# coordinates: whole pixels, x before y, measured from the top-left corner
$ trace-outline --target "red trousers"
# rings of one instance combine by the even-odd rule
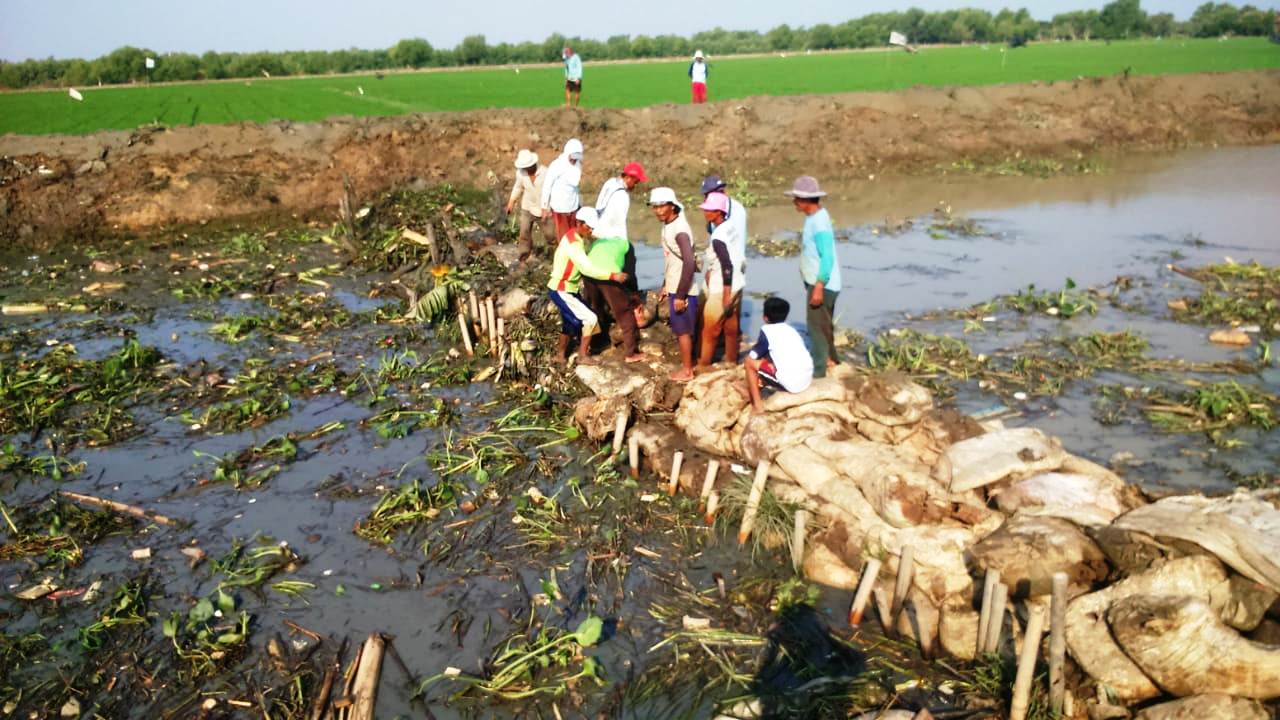
[[[694,82],[692,85],[692,102],[695,104],[701,104],[706,102],[707,98],[707,87],[705,83]]]

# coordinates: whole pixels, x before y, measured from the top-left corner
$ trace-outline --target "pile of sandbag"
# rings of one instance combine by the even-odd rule
[[[977,646],[979,591],[975,580],[996,569],[1014,602],[1044,603],[1058,571],[1070,578],[1068,644],[1072,657],[1109,697],[1127,704],[1169,694],[1185,698],[1211,689],[1227,699],[1205,696],[1169,710],[1168,718],[1193,708],[1233,703],[1232,697],[1265,699],[1280,696],[1280,649],[1245,636],[1276,637],[1276,594],[1280,587],[1280,518],[1275,497],[1257,493],[1216,500],[1177,496],[1148,505],[1140,492],[1106,468],[1066,452],[1059,441],[1033,428],[982,427],[967,417],[934,409],[929,391],[899,375],[866,376],[842,368],[801,394],[777,393],[766,399],[764,414],[751,413],[738,369],[709,373],[687,384],[673,418],[688,444],[710,456],[770,465],[771,487],[788,498],[800,497],[825,519],[823,533],[806,544],[805,573],[816,582],[852,589],[867,557],[883,560],[876,598],[882,617],[888,617],[888,592],[904,547],[913,547],[914,575],[896,630],[918,641],[926,652],[939,645],[953,656],[972,657]]]

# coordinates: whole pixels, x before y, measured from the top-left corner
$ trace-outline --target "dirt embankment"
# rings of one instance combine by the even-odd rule
[[[660,106],[630,110],[513,109],[366,119],[338,119],[310,125],[285,122],[106,133],[85,137],[0,137],[0,242],[28,247],[119,232],[146,232],[207,221],[285,214],[333,214],[346,174],[361,196],[412,180],[507,186],[515,149],[533,146],[547,162],[567,137],[581,137],[587,148],[587,187],[592,189],[629,159],[643,160],[657,183],[690,183],[706,172],[741,173],[774,184],[800,172],[843,178],[916,171],[960,160],[996,160],[1018,152],[1033,157],[1132,150],[1159,151],[1209,144],[1280,143],[1280,70],[1242,73],[1093,79],[1064,83],[988,87],[918,88],[900,92],[753,99],[698,106]]]

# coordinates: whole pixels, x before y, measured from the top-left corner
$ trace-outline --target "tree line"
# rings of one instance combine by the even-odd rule
[[[220,79],[361,72],[397,69],[551,62],[559,61],[564,45],[571,45],[588,61],[689,56],[696,48],[713,55],[876,47],[885,45],[890,31],[902,32],[915,44],[1008,43],[1018,46],[1030,40],[1107,40],[1146,37],[1217,37],[1227,35],[1264,36],[1276,32],[1276,12],[1251,6],[1209,2],[1198,7],[1187,21],[1179,21],[1170,13],[1146,14],[1138,0],[1115,0],[1101,9],[1061,13],[1046,21],[1034,19],[1027,9],[991,11],[968,9],[927,12],[919,9],[871,14],[841,23],[792,28],[785,24],[764,32],[714,29],[686,37],[675,35],[615,35],[602,41],[554,34],[540,42],[489,44],[483,35],[470,35],[454,48],[436,48],[422,38],[405,39],[388,49],[233,53],[154,53],[146,48],[123,47],[96,59],[37,59],[0,63],[0,87],[16,88]],[[154,70],[144,66],[148,56],[156,60]]]

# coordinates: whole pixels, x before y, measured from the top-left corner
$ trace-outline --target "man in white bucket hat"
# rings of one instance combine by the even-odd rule
[[[709,66],[701,50],[697,50],[689,67],[688,73],[691,81],[692,103],[697,104],[705,103],[707,99],[707,84],[709,73]]]
[[[540,164],[537,153],[521,148],[514,163],[516,171],[515,180],[505,211],[509,216],[519,204],[518,231],[518,246],[522,256],[528,256],[533,251],[533,237],[535,226],[541,233],[548,248],[556,241],[549,217],[544,216],[541,204],[543,181],[546,174],[546,167]]]
[[[561,237],[575,225],[574,213],[581,207],[580,183],[582,178],[583,156],[584,149],[580,139],[572,138],[567,141],[561,154],[548,166],[542,190],[540,203],[545,215],[549,214],[554,222],[556,238]]]
[[[841,289],[841,275],[839,262],[836,254],[833,224],[826,209],[821,206],[821,199],[828,194],[822,191],[817,180],[810,176],[801,176],[795,180],[792,189],[784,194],[792,198],[796,210],[806,216],[802,234],[800,268],[807,295],[806,322],[810,338],[810,351],[814,364],[814,378],[824,378],[829,368],[838,363],[834,339],[833,315],[838,294]]]

